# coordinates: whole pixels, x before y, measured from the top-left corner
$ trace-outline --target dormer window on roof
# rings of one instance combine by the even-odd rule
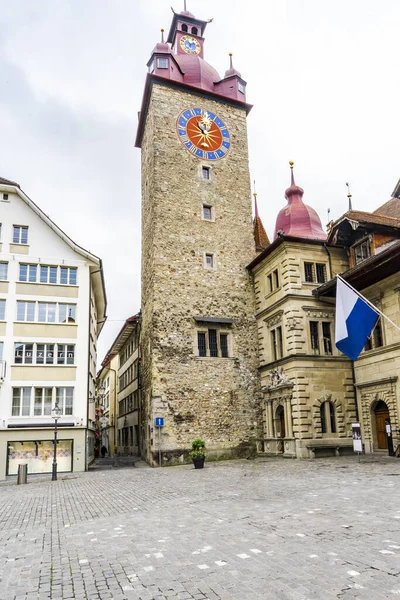
[[[355,264],[357,265],[367,259],[371,257],[372,253],[371,248],[371,242],[369,238],[365,239],[360,243],[354,245],[354,250]]]

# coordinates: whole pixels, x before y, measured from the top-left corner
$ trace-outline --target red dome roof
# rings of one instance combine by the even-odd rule
[[[285,235],[320,240],[325,240],[327,235],[322,228],[321,222],[317,213],[314,209],[303,203],[302,197],[304,193],[303,189],[295,184],[292,170],[292,185],[286,190],[285,195],[288,201],[286,207],[282,208],[278,215],[275,228],[274,239],[278,238],[278,232],[282,232]]]
[[[214,91],[214,83],[220,81],[219,73],[209,64],[203,59],[197,55],[177,54],[175,58],[184,74],[184,83],[195,86],[199,88],[211,91]]]

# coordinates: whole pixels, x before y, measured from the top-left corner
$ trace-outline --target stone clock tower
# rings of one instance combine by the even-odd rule
[[[157,464],[160,439],[163,465],[186,460],[193,438],[200,437],[206,441],[208,458],[248,455],[258,418],[259,390],[254,292],[246,267],[256,256],[252,222],[246,119],[251,106],[246,103],[246,83],[232,65],[221,80],[215,69],[204,60],[204,32],[208,23],[186,11],[174,14],[167,40],[156,45],[149,61],[136,142],[142,153],[142,437],[146,458],[152,464]],[[154,423],[156,417],[164,417],[165,424],[160,435]]]

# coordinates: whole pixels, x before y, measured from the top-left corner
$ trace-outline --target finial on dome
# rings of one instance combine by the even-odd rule
[[[292,186],[295,185],[294,174],[293,168],[294,166],[294,162],[291,160],[289,163],[291,171],[291,184]]]
[[[184,11],[187,11],[186,0],[184,0]]]
[[[161,43],[164,43],[164,28],[161,28]]]
[[[230,69],[234,68],[233,67],[233,59],[232,61],[233,54],[231,53],[229,53],[230,61]]]

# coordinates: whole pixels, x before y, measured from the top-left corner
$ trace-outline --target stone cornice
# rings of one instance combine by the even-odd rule
[[[398,379],[398,376],[392,376],[394,377],[390,377],[379,379],[374,380],[366,382],[358,383],[355,384],[355,387],[360,388],[369,387],[377,385],[383,385],[391,383],[395,383]]]
[[[349,365],[351,364],[351,360],[343,356],[322,355],[306,354],[291,354],[276,361],[263,365],[259,366],[258,369],[260,372],[272,369],[286,364],[291,361],[305,361],[322,362],[326,361],[335,363],[345,363]]]

